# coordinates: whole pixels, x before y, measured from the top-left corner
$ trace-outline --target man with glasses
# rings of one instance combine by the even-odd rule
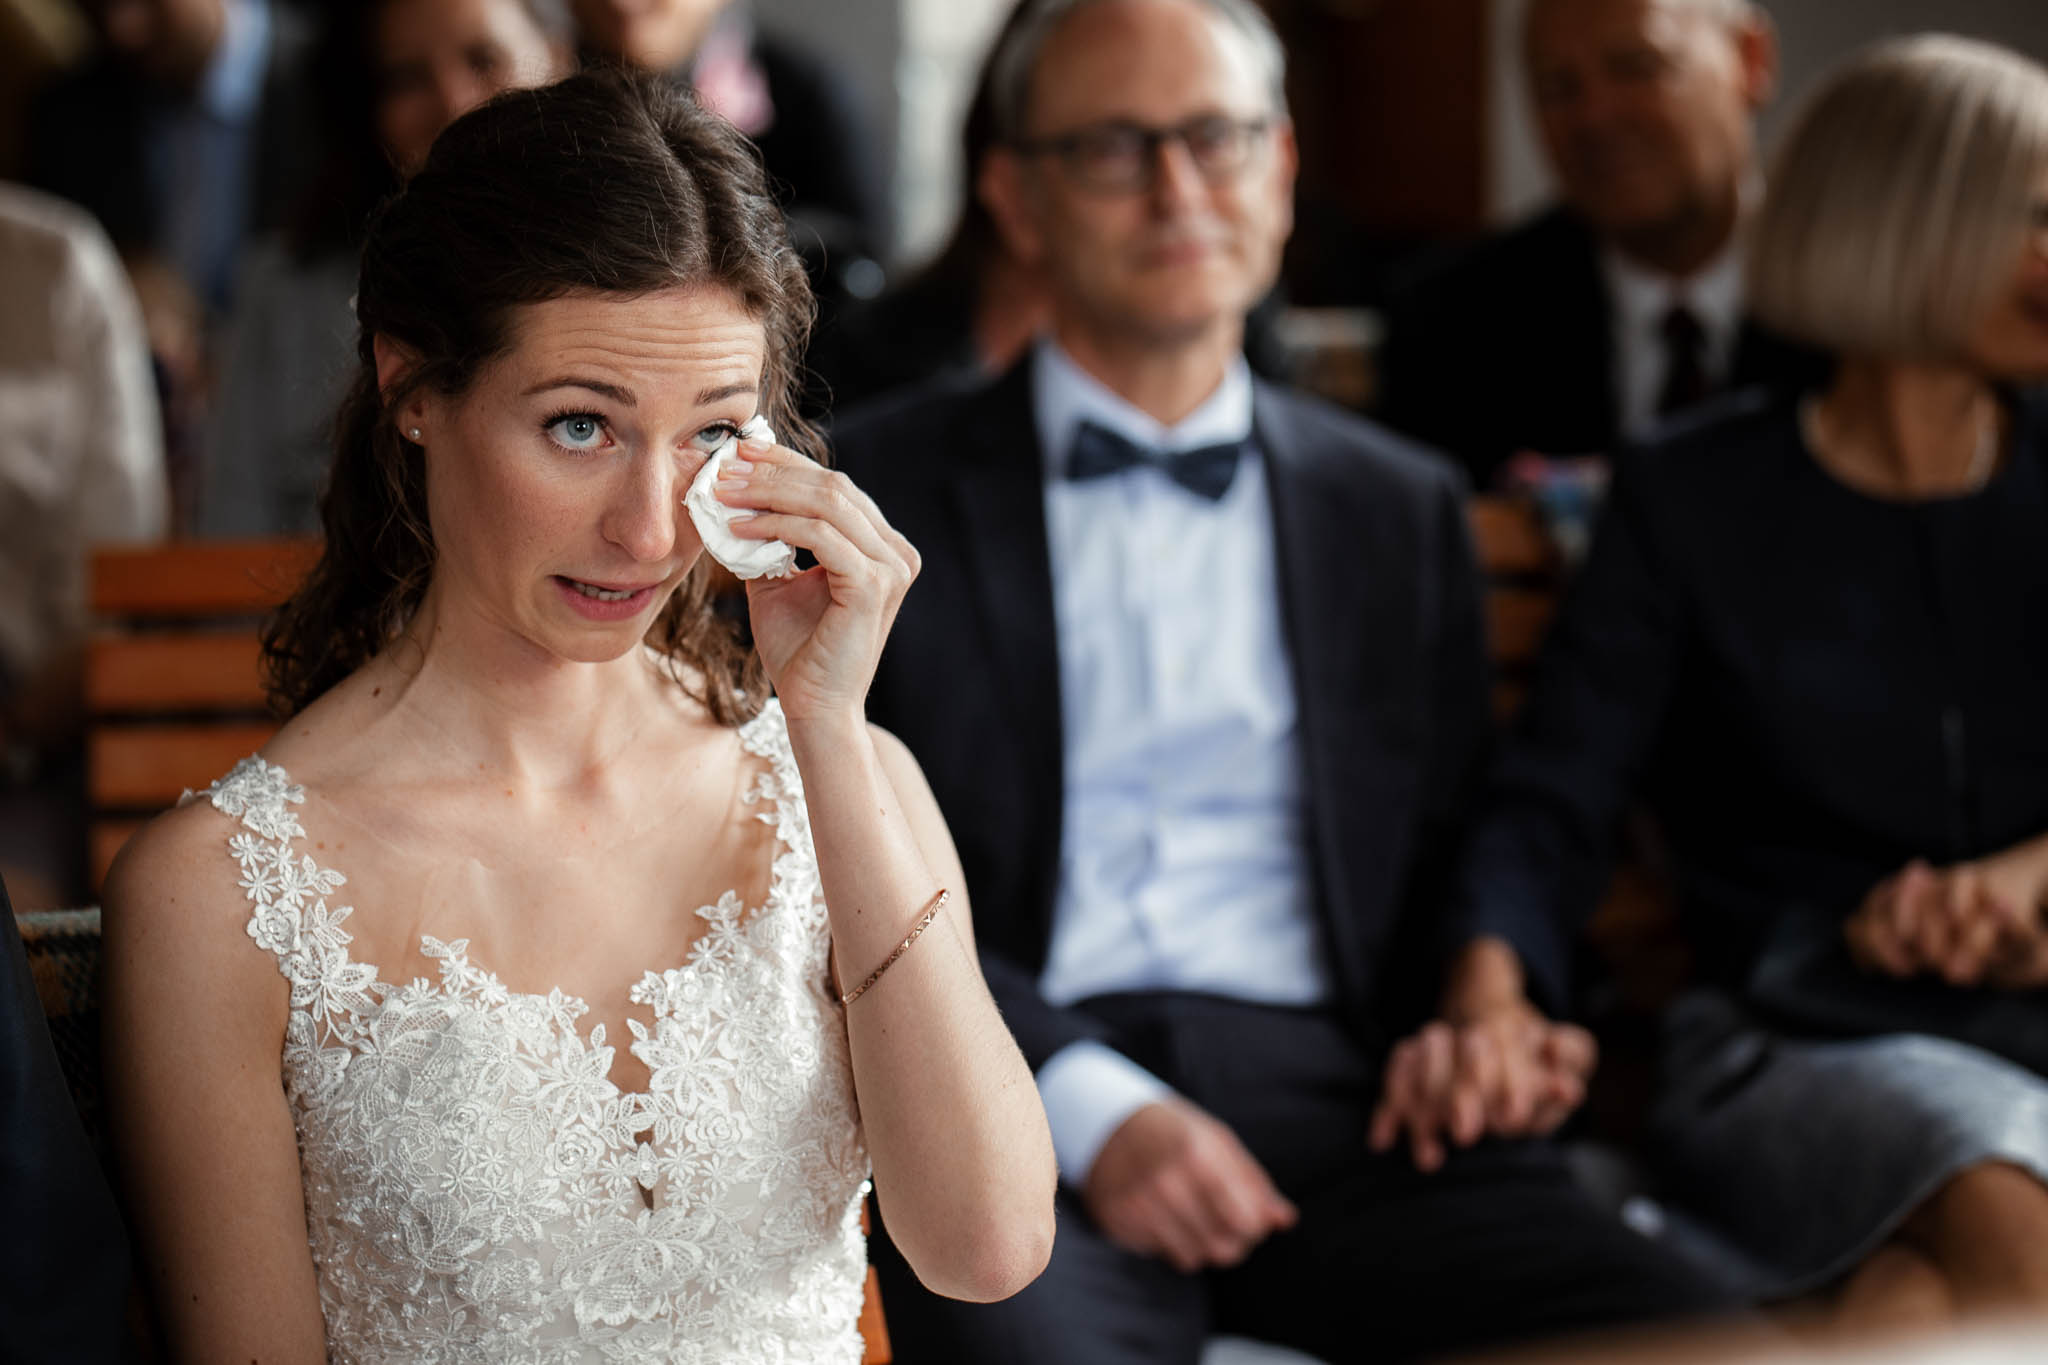
[[[960,1305],[925,1294],[879,1235],[874,1249],[898,1362],[1193,1364],[1210,1329],[1266,1338],[1336,1361],[1400,1358],[1710,1305],[1689,1276],[1580,1197],[1547,1147],[1509,1143],[1460,1152],[1432,1174],[1368,1142],[1386,1046],[1434,1006],[1438,963],[1459,940],[1438,899],[1461,798],[1487,726],[1487,671],[1459,486],[1444,464],[1367,424],[1252,379],[1240,353],[1245,313],[1272,282],[1289,228],[1295,156],[1278,41],[1248,0],[1034,0],[994,61],[1000,148],[986,160],[979,189],[1012,250],[1047,279],[1053,323],[1018,367],[990,384],[925,386],[840,425],[838,458],[925,556],[870,695],[871,716],[903,738],[924,763],[962,854],[989,982],[1035,1071],[1061,1163],[1063,1216],[1050,1268],[1036,1284],[1001,1305]],[[1575,1094],[1590,1063],[1581,1034],[1545,1024],[1536,1042],[1558,1055],[1545,1081]]]

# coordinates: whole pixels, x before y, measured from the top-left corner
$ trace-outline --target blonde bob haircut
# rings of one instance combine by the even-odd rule
[[[1926,359],[1953,356],[2014,275],[2030,237],[2031,217],[2048,164],[2048,69],[1998,46],[1946,35],[1924,35],[1878,43],[1859,52],[1827,77],[1790,128],[1773,165],[1749,249],[1748,305],[1758,318],[1786,334],[1837,353]]]

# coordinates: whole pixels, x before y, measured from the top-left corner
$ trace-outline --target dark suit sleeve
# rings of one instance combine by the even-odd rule
[[[1460,917],[1442,913],[1454,900],[1458,862],[1466,827],[1483,775],[1491,729],[1491,672],[1482,607],[1483,588],[1461,480],[1447,477],[1433,509],[1439,606],[1430,676],[1432,680],[1429,760],[1424,782],[1412,903],[1450,931],[1440,937],[1438,956],[1445,959],[1468,939]]]
[[[1493,769],[1462,872],[1462,937],[1493,935],[1511,942],[1523,961],[1532,997],[1555,1012],[1568,1002],[1570,941],[1594,910],[1607,875],[1614,831],[1663,731],[1676,682],[1682,623],[1682,592],[1670,561],[1670,528],[1657,526],[1645,455],[1622,460],[1588,560],[1572,587],[1546,642],[1529,700]]]
[[[0,888],[0,918],[5,920],[4,963],[0,963],[0,1207],[6,1210],[0,1235],[0,1356],[18,1362],[101,1362],[128,1358],[123,1326],[127,1284],[126,1243],[117,1212],[63,1079],[4,888]]]

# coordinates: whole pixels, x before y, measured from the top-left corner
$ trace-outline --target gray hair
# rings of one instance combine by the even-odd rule
[[[991,103],[998,141],[1013,141],[1023,135],[1031,84],[1042,50],[1052,33],[1069,14],[1099,0],[1025,0],[1025,7],[990,62]],[[1264,11],[1251,0],[1190,0],[1220,17],[1245,43],[1267,86],[1275,113],[1286,115],[1284,48]]]
[[[1924,35],[1874,44],[1851,57],[1822,83],[1791,128],[1773,165],[1749,249],[1749,305],[1762,320],[1795,337],[1841,352],[1926,358],[1952,355],[2013,275],[2028,238],[2033,200],[2048,164],[2048,70],[2014,52],[1984,42],[1942,35]]]

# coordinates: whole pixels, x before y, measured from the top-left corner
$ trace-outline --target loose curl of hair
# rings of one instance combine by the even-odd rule
[[[760,408],[784,445],[819,458],[823,442],[796,409],[799,360],[815,311],[810,288],[752,146],[728,124],[656,78],[607,69],[573,76],[553,86],[505,93],[456,121],[437,139],[425,167],[371,220],[356,292],[359,372],[336,417],[335,458],[320,504],[326,544],[315,568],[263,631],[264,674],[271,707],[280,715],[295,714],[394,642],[423,601],[436,564],[422,449],[397,431],[395,414],[419,391],[459,397],[511,342],[516,308],[580,292],[636,297],[684,284],[729,289],[767,332]],[[737,725],[759,710],[767,694],[763,670],[734,617],[714,603],[714,561],[703,555],[648,632],[647,643],[668,658],[671,675],[722,724]],[[418,359],[391,392],[380,392],[372,343],[381,335]]]

